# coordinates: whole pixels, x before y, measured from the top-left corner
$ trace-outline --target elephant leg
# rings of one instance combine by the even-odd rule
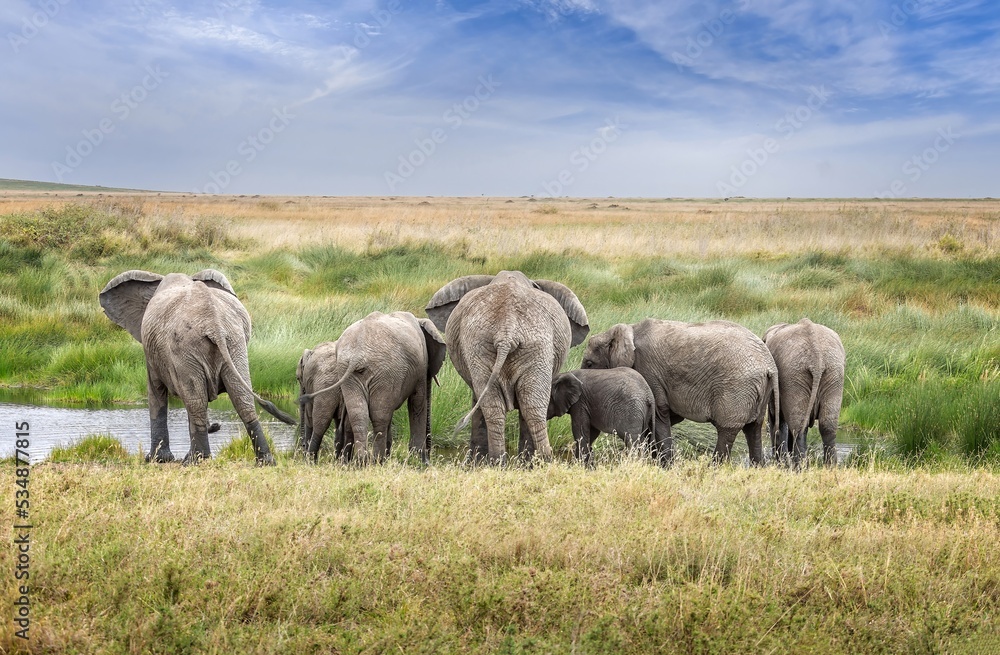
[[[372,417],[373,431],[373,438],[372,440],[374,461],[378,463],[384,463],[388,458],[391,448],[391,444],[392,412],[386,416],[382,416]]]
[[[150,429],[151,439],[150,450],[146,457],[146,462],[170,462],[175,460],[169,446],[168,423],[168,394],[166,386],[151,376],[148,376],[148,400],[150,420]]]
[[[792,460],[793,466],[797,469],[803,465],[806,456],[807,448],[807,441],[808,427],[804,427],[798,434],[794,435],[794,442],[792,445]]]
[[[822,438],[824,463],[825,466],[836,466],[838,459],[836,447],[836,443],[837,423],[835,418],[832,422],[828,420],[821,420],[819,426],[820,433]]]
[[[471,421],[471,429],[470,450],[468,459],[473,465],[487,459],[489,451],[488,446],[488,431],[485,419],[482,411],[478,410],[473,413]],[[473,406],[476,402],[477,398],[473,394]]]
[[[184,460],[184,464],[191,464],[211,457],[208,439],[207,396],[184,399],[188,417],[190,440],[190,449]]]
[[[309,401],[300,406],[300,423],[299,442],[298,446],[301,450],[302,454],[308,458],[311,454],[310,450],[312,434],[312,427],[313,401]]]
[[[547,433],[546,406],[536,407],[524,407],[522,403],[520,414],[524,421],[528,429],[534,448],[535,452],[542,460],[547,462],[552,460],[553,454]]]
[[[429,430],[428,426],[429,420],[429,385],[420,384],[417,389],[407,400],[407,408],[410,427],[410,433],[409,454],[418,458],[423,465],[429,464]]]
[[[518,409],[519,421],[519,440],[518,451],[519,459],[524,462],[529,462],[533,459],[535,452],[535,447],[534,442],[530,435],[530,430],[522,412]]]
[[[725,428],[717,426],[717,442],[714,454],[714,459],[716,463],[720,463],[730,460],[731,451],[740,428]]]
[[[344,414],[342,418],[338,419],[337,427],[335,433],[335,438],[337,445],[336,456],[338,460],[343,460],[344,463],[349,463],[353,460],[354,444],[354,439],[352,426]]]
[[[653,398],[656,404],[656,434],[651,437],[653,441],[653,451],[661,466],[669,466],[674,460],[674,439],[669,427],[678,421],[673,420],[674,414],[670,410],[670,406],[667,402],[667,394],[662,390],[653,389]]]
[[[349,388],[343,390],[343,398],[346,411],[346,418],[350,423],[353,436],[352,459],[362,466],[368,464],[371,458],[368,436],[369,407],[363,394],[359,391]]]
[[[241,391],[245,386],[244,382],[233,379],[233,373],[225,369],[222,376],[224,387],[236,411],[244,425],[253,444],[256,463],[260,465],[275,465],[275,461],[269,447],[256,411],[253,397],[249,392]],[[249,370],[243,373],[249,381]]]
[[[487,460],[488,464],[505,464],[507,460],[505,433],[506,416],[503,405],[484,402],[480,405],[487,432],[487,443],[488,449]]]
[[[322,441],[333,419],[333,407],[330,405],[317,400],[312,401],[312,407],[310,425],[311,430],[309,434],[308,445],[308,455],[310,460],[314,462],[318,460],[318,453],[321,447]]]
[[[571,424],[574,443],[574,454],[577,460],[585,465],[589,465],[591,461],[592,447],[593,440],[591,438],[592,429],[589,416],[585,412],[575,411],[576,407],[570,409]]]
[[[772,456],[776,463],[786,464],[788,458],[790,441],[789,436],[789,428],[787,422],[783,418],[779,418],[778,429],[773,437],[772,444]]]
[[[743,427],[743,431],[747,441],[750,460],[752,465],[757,466],[763,465],[764,461],[762,449],[762,432],[763,424],[762,420],[750,423]]]

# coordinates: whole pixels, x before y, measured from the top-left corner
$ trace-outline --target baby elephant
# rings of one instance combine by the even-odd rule
[[[797,467],[806,454],[806,436],[809,428],[818,420],[823,443],[825,465],[835,465],[837,461],[835,442],[842,401],[845,376],[845,350],[837,333],[831,329],[804,318],[796,324],[780,324],[770,327],[763,337],[777,365],[780,396],[780,418],[771,417],[772,442],[775,459],[782,459],[791,451],[792,461]]]
[[[653,393],[642,375],[630,368],[619,367],[608,369],[580,369],[558,375],[553,380],[547,418],[570,414],[577,458],[589,465],[591,460],[592,444],[601,432],[618,434],[629,449],[645,441],[655,433],[655,405]]]

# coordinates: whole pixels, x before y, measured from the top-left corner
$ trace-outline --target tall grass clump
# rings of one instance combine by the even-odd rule
[[[68,446],[56,446],[49,454],[48,461],[54,463],[78,463],[121,464],[137,458],[130,455],[118,439],[109,434],[95,434],[86,436]]]

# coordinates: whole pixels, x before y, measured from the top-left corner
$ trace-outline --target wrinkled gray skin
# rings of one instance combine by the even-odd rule
[[[176,273],[165,276],[138,270],[127,271],[113,278],[99,295],[100,303],[111,320],[125,329],[143,345],[146,361],[151,434],[151,448],[147,460],[162,462],[174,460],[167,430],[167,394],[179,396],[188,411],[191,446],[185,462],[211,457],[207,433],[213,431],[207,420],[208,403],[226,391],[252,439],[258,464],[274,465],[274,461],[255,410],[254,400],[284,423],[295,424],[295,420],[255,393],[251,386],[247,349],[251,333],[250,317],[223,274],[210,268],[191,276]]]
[[[645,380],[637,371],[623,366],[611,369],[580,369],[558,375],[553,380],[547,418],[570,414],[577,458],[586,464],[591,464],[592,445],[601,432],[618,435],[629,449],[645,444],[655,433],[655,403],[653,394]]]
[[[345,442],[348,423],[344,418],[343,394],[338,390],[333,390],[314,399],[306,400],[301,406],[300,418],[299,447],[304,455],[309,456],[309,448],[314,432],[319,434],[321,440],[332,422],[335,427],[335,457],[350,462],[352,445]],[[296,377],[300,386],[300,397],[334,384],[339,379],[334,372],[337,362],[336,341],[321,343],[314,348],[305,350],[297,366]]]
[[[320,412],[320,403],[325,395],[340,394],[344,416],[344,446],[339,449],[348,458],[364,465],[372,459],[383,461],[389,454],[391,443],[391,424],[393,412],[406,402],[409,415],[410,433],[410,453],[429,463],[430,432],[431,382],[443,364],[446,352],[444,341],[432,322],[427,319],[418,319],[408,312],[381,313],[374,312],[347,328],[336,342],[335,359],[330,368],[335,383],[302,395],[300,405],[313,401],[312,418],[313,422],[308,451],[314,460],[332,415]],[[370,453],[368,441],[369,420],[372,426],[373,446]]]
[[[771,417],[773,456],[782,461],[790,451],[793,463],[798,467],[806,454],[806,437],[809,429],[818,420],[823,443],[824,461],[825,465],[835,465],[837,461],[835,444],[845,378],[845,350],[837,333],[831,329],[804,318],[795,324],[779,324],[771,327],[765,332],[764,340],[778,366],[780,391],[780,421]]]
[[[673,455],[671,426],[684,419],[714,424],[718,434],[715,452],[716,462],[728,459],[737,434],[742,430],[747,438],[751,463],[763,463],[761,433],[767,407],[770,402],[778,403],[778,371],[769,350],[757,336],[742,326],[726,321],[714,321],[696,324],[650,318],[632,325],[617,324],[604,333],[590,337],[582,364],[585,369],[627,366],[639,372],[650,386],[656,402],[656,447],[661,463],[671,462]]]
[[[451,359],[457,371],[473,391],[473,409],[456,428],[456,432],[472,420],[470,459],[475,462],[485,459],[490,463],[503,463],[507,457],[504,430],[506,412],[515,409],[519,410],[522,455],[529,458],[536,452],[542,459],[549,460],[552,454],[547,432],[546,416],[552,379],[562,367],[570,347],[583,342],[589,330],[586,312],[574,293],[562,284],[545,280],[531,280],[519,271],[503,271],[495,275],[473,275],[456,279],[436,292],[426,307],[428,317],[445,333]]]

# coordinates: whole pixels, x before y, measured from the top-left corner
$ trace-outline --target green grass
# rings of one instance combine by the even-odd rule
[[[293,371],[303,349],[338,336],[345,327],[372,311],[409,310],[421,316],[427,299],[445,282],[462,275],[518,268],[533,277],[560,280],[571,287],[585,304],[595,333],[619,322],[634,322],[649,316],[695,321],[726,318],[745,324],[759,335],[772,323],[795,321],[805,315],[840,332],[848,353],[848,378],[843,424],[881,440],[885,452],[912,460],[957,456],[995,462],[1000,442],[995,419],[1000,409],[1000,257],[949,249],[887,251],[877,256],[857,257],[845,252],[775,253],[706,260],[633,255],[607,259],[577,251],[504,254],[470,258],[464,246],[426,243],[371,243],[359,250],[330,243],[267,250],[233,237],[225,220],[208,217],[184,222],[173,216],[149,215],[141,198],[117,198],[0,218],[0,386],[46,389],[51,399],[92,405],[143,401],[146,392],[141,347],[104,317],[95,299],[106,281],[126,268],[193,272],[209,266],[224,270],[252,315],[254,331],[250,349],[252,378],[260,392],[289,402],[298,394]],[[469,406],[469,391],[448,364],[435,391],[432,425],[436,444],[461,447],[451,430]],[[553,423],[554,441],[564,440],[568,424]],[[578,367],[582,349],[571,350],[566,368]],[[398,413],[397,432],[406,434],[405,411]]]
[[[135,456],[129,454],[119,440],[109,434],[99,434],[85,437],[66,447],[58,446],[52,449],[47,461],[54,463],[83,463],[122,464],[137,461]]]

